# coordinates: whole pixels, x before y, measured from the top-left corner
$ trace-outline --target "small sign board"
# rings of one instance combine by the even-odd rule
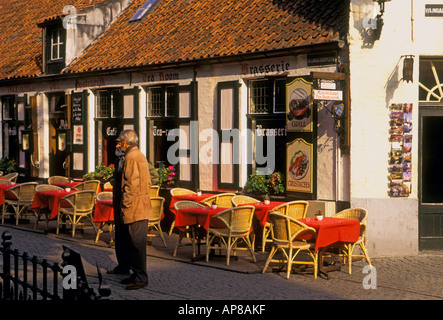
[[[443,4],[426,4],[425,7],[425,17],[443,17]]]
[[[323,100],[338,101],[342,101],[343,99],[343,92],[340,90],[313,90],[314,92],[314,100]]]

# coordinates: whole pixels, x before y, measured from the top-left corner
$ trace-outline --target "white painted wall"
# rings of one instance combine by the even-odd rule
[[[424,15],[425,4],[440,3],[442,1],[424,0],[407,0],[386,2],[383,17],[384,23],[380,39],[372,43],[365,42],[363,37],[364,27],[372,22],[367,19],[372,12],[378,13],[378,4],[370,0],[352,0],[351,4],[349,41],[350,45],[351,107],[351,133],[350,178],[351,203],[353,207],[365,207],[369,213],[367,234],[369,239],[368,248],[370,255],[401,255],[418,253],[418,172],[417,168],[418,156],[418,68],[420,55],[443,55],[443,37],[438,35],[443,26],[443,18],[431,18]],[[388,194],[388,166],[390,146],[389,137],[389,106],[393,103],[413,103],[412,192],[408,198],[391,198]],[[414,81],[408,83],[402,80],[403,55],[415,55],[414,68]]]

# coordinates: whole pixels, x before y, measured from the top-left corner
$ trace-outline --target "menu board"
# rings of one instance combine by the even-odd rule
[[[72,122],[82,122],[83,120],[83,95],[81,94],[73,94],[72,97],[72,102],[71,106],[72,112]]]
[[[313,170],[312,166],[313,162],[313,145],[300,138],[298,138],[287,144],[287,149],[286,153],[287,157],[286,162],[287,167],[286,172],[287,179],[286,184],[287,191],[309,193],[313,193]]]
[[[400,104],[391,104],[390,109],[390,138],[391,148],[389,162],[389,196],[394,197],[407,197],[411,192],[412,169],[411,164],[412,138],[412,112],[413,104],[409,103],[404,103]]]

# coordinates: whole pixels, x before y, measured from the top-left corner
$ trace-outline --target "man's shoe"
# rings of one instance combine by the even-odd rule
[[[140,289],[146,286],[147,284],[146,282],[136,281],[137,282],[132,282],[128,284],[125,288],[127,290],[133,290]]]
[[[127,277],[129,278],[126,278],[120,281],[120,284],[127,284],[125,285],[132,283],[136,282],[134,281],[136,280],[132,277]]]
[[[105,272],[108,274],[112,274],[125,275],[130,273],[129,270],[123,270],[116,268],[108,270]]]

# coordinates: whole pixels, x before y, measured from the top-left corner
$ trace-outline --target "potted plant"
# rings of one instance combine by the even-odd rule
[[[321,221],[323,219],[323,215],[322,210],[320,210],[320,209],[316,211],[315,216],[317,220]]]
[[[282,196],[285,194],[285,190],[284,175],[279,172],[275,172],[269,175],[263,175],[256,171],[255,173],[250,175],[247,180],[245,187],[245,192],[260,195],[266,195],[275,197],[276,196]]]
[[[267,193],[264,197],[264,202],[265,204],[269,204],[270,202],[270,198],[268,194]]]
[[[83,177],[84,180],[99,180],[102,185],[106,182],[110,181],[113,176],[115,169],[114,164],[110,164],[109,166],[105,166],[102,162],[100,165],[96,166],[95,170],[91,172],[85,174]]]
[[[196,191],[198,196],[201,196],[202,194],[202,192],[200,188],[199,187]]]
[[[171,187],[175,184],[176,176],[175,170],[174,166],[170,165],[170,166],[161,165],[157,170],[158,171],[160,188],[165,189],[169,187]]]
[[[211,205],[212,209],[216,209],[217,207],[216,200],[213,200],[212,204]]]
[[[16,164],[15,160],[6,158],[0,158],[0,171],[2,171],[4,175],[12,172],[16,172],[17,171]]]

